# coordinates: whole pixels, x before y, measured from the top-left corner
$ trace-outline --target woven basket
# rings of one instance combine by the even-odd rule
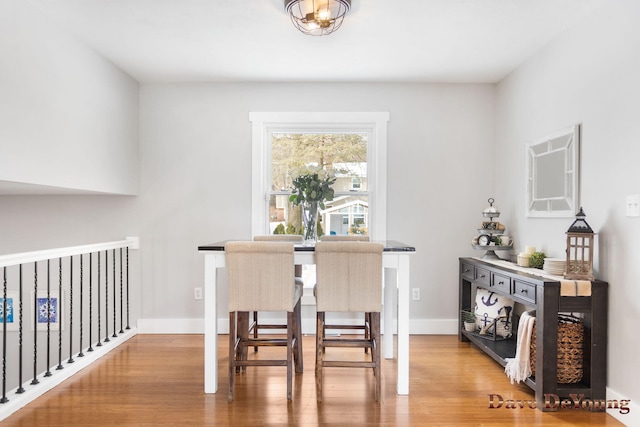
[[[581,320],[574,316],[558,315],[558,329],[557,382],[563,384],[571,384],[581,382],[583,375],[583,357],[584,335],[584,326]],[[532,375],[535,375],[536,345],[536,326],[534,322],[531,340],[530,349],[530,364]]]

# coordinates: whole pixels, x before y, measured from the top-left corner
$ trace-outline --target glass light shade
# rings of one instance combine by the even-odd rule
[[[330,21],[331,15],[331,11],[327,9],[321,9],[316,12],[316,17],[315,15],[316,20],[323,22],[325,22]]]
[[[343,21],[351,6],[351,0],[284,0],[285,9],[290,16],[292,22],[296,28],[304,34],[316,36],[328,35],[339,29]]]

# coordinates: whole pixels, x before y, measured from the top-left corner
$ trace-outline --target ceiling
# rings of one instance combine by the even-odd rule
[[[295,30],[284,10],[284,0],[14,0],[14,4],[26,8],[28,14],[43,15],[45,20],[71,33],[141,83],[190,82],[427,82],[496,83],[604,0],[352,0],[353,5],[341,28],[332,35],[320,37],[307,36]],[[82,194],[77,190],[22,183],[0,181],[0,194]]]
[[[294,82],[338,81],[350,82],[497,82],[603,0],[353,0],[353,5],[340,30],[330,36],[316,37],[303,35],[294,28],[284,11],[283,0],[20,0],[49,20],[72,32],[80,39],[141,83],[158,82],[229,82],[233,81]]]

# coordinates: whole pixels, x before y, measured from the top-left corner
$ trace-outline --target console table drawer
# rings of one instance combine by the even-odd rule
[[[496,291],[496,290],[509,295],[511,294],[511,279],[510,277],[495,273],[491,272],[491,283],[490,285],[492,290]]]
[[[536,286],[532,284],[515,279],[514,280],[514,289],[513,296],[534,304],[536,303]]]
[[[475,279],[475,267],[472,265],[466,263],[462,263],[461,265],[461,269],[460,273],[463,278],[472,281]]]
[[[490,275],[489,270],[481,269],[483,268],[477,268],[476,266],[475,271],[475,281],[482,284],[489,286],[490,284]]]

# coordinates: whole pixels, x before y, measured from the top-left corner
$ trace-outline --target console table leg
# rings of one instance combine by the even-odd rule
[[[540,410],[545,411],[557,411],[556,405],[547,405],[547,396],[557,395],[558,388],[557,379],[557,351],[558,329],[559,287],[545,286],[537,287],[537,299],[538,303],[536,309],[537,334],[536,335],[536,357],[535,392],[537,405]]]

